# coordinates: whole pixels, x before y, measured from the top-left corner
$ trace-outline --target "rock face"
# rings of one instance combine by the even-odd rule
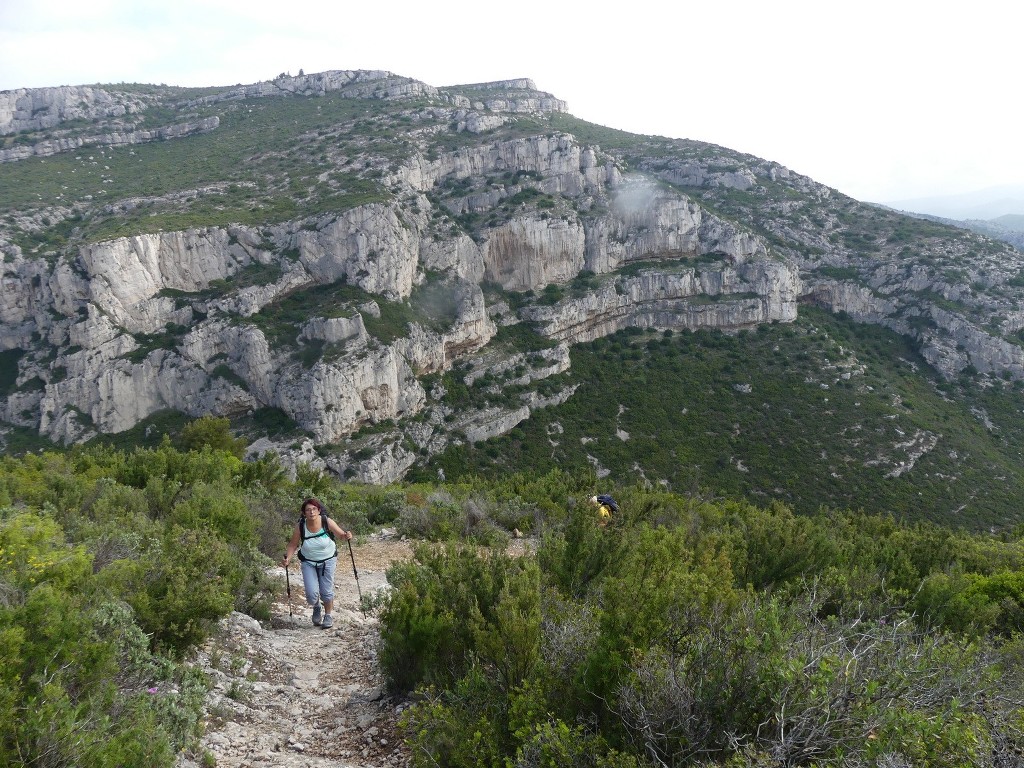
[[[149,232],[95,243],[81,239],[63,250],[41,255],[20,245],[50,224],[95,213],[87,204],[38,209],[0,227],[0,356],[14,371],[0,400],[0,419],[66,444],[130,429],[161,411],[238,416],[273,410],[306,434],[302,440],[254,440],[252,454],[276,450],[289,463],[312,463],[344,476],[378,483],[400,478],[415,462],[461,442],[477,442],[506,432],[535,411],[572,397],[574,387],[557,378],[570,370],[569,347],[624,329],[742,328],[797,319],[799,301],[809,301],[916,337],[926,358],[949,377],[972,365],[978,371],[1024,379],[1024,349],[1010,339],[997,338],[970,316],[995,316],[1007,335],[1024,328],[1024,312],[978,291],[1016,279],[1024,264],[1002,252],[976,258],[977,271],[954,280],[892,246],[881,259],[868,261],[845,245],[839,214],[827,213],[833,192],[766,161],[650,159],[627,166],[596,145],[556,130],[523,130],[517,120],[548,118],[566,106],[525,79],[438,88],[382,71],[334,71],[239,86],[184,104],[191,111],[262,98],[339,96],[393,102],[392,122],[374,122],[371,133],[399,137],[383,148],[358,135],[359,118],[331,135],[316,133],[315,180],[333,194],[352,184],[376,184],[373,199],[282,221]],[[0,133],[51,130],[72,119],[126,119],[149,108],[146,98],[82,87],[0,92]],[[148,133],[136,129],[49,138],[7,148],[11,160],[89,143],[130,143],[218,129],[216,117]],[[487,382],[486,400],[456,412],[443,402],[442,376],[457,372],[466,386]],[[527,351],[509,342],[526,322],[556,347]],[[718,212],[756,200],[758,230]],[[713,213],[689,188],[722,195]],[[108,202],[103,212],[135,210],[138,199]],[[346,131],[357,135],[342,153],[337,148]],[[806,200],[822,205],[810,222]],[[442,133],[444,152],[428,141]],[[951,245],[948,259],[967,259]],[[782,183],[788,194],[767,194]]]
[[[566,282],[579,273],[584,265],[585,234],[582,226],[577,222],[558,220],[538,221],[532,218],[513,220],[491,232],[484,258],[484,277],[510,291],[522,291],[542,288],[550,283]]]
[[[24,131],[48,129],[70,120],[81,119],[89,120],[100,117],[118,117],[144,109],[146,105],[142,99],[126,94],[114,94],[104,89],[87,86],[65,86],[53,88],[19,89],[0,92],[0,135],[8,135]]]
[[[795,270],[781,263],[761,261],[739,266],[702,270],[688,269],[674,274],[651,269],[635,277],[621,278],[599,290],[576,299],[568,299],[550,307],[531,307],[523,312],[524,318],[538,323],[546,336],[571,343],[590,341],[628,327],[667,329],[711,327],[737,329],[774,321],[792,322],[797,316],[797,300],[801,293],[801,282]]]
[[[212,131],[219,127],[219,118],[211,117],[203,120],[166,126],[153,130],[135,130],[75,137],[71,137],[39,142],[26,146],[0,150],[0,163],[17,161],[30,157],[46,157],[88,146],[122,146],[174,139]]]
[[[521,319],[539,323],[548,337],[573,343],[590,340],[629,326],[657,328],[711,326],[739,328],[771,320],[793,320],[801,283],[789,266],[767,260],[764,243],[708,215],[689,199],[664,193],[595,160],[594,154],[567,136],[516,140],[410,165],[397,176],[416,194],[417,212],[396,204],[368,204],[318,221],[315,227],[285,223],[263,233],[237,226],[150,234],[81,246],[73,258],[51,268],[18,255],[3,262],[4,296],[0,305],[8,348],[27,346],[32,335],[43,335],[63,350],[52,363],[25,363],[19,379],[44,381],[31,421],[50,438],[70,443],[100,432],[120,432],[164,408],[188,414],[235,414],[267,407],[281,409],[318,444],[339,444],[363,425],[407,419],[425,410],[428,398],[417,377],[444,370],[484,348],[497,331],[480,285],[487,280],[513,292],[570,282],[586,268],[605,274],[626,263],[656,258],[666,266],[615,280],[592,293],[522,310]],[[607,215],[556,217],[528,211],[485,230],[478,243],[462,234],[442,238],[430,230],[432,204],[421,194],[451,179],[469,179],[512,168],[532,174],[539,189],[570,197],[602,195],[609,199]],[[337,316],[310,315],[286,337],[269,339],[267,326],[245,321],[291,292],[346,284],[387,304],[408,300],[426,279],[425,270],[440,270],[451,277],[439,284],[452,306],[448,328],[440,331],[415,322],[397,339],[383,344],[367,330],[382,315],[379,304],[365,301]],[[452,425],[473,443],[504,432],[554,399],[531,396],[520,406],[466,413]],[[384,482],[402,475],[416,455],[391,441],[368,458],[342,464],[363,479]],[[251,266],[279,264],[277,281],[202,299],[214,283],[229,284]],[[508,385],[523,385],[567,370],[570,361],[564,345],[553,363],[510,378]],[[685,260],[709,253],[722,253],[722,266],[694,269]],[[308,365],[294,358],[311,345],[333,351]],[[145,345],[169,328],[181,329],[167,344],[148,352]],[[6,419],[26,423],[11,412],[35,401],[16,396],[7,400]],[[427,446],[448,444],[440,427],[422,439]],[[453,204],[458,211],[488,204],[469,196]]]
[[[340,92],[350,98],[370,98],[389,99],[436,95],[437,89],[424,83],[381,70],[332,70],[326,72],[294,76],[283,73],[273,80],[242,86],[189,102],[189,106],[244,99],[283,96],[321,96],[328,93]]]

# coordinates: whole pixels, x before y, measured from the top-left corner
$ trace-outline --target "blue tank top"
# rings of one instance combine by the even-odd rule
[[[338,554],[335,542],[328,535],[326,523],[319,532],[311,533],[306,530],[306,537],[299,548],[303,559],[310,561],[322,561],[330,559]],[[300,523],[303,531],[305,531],[305,523]]]

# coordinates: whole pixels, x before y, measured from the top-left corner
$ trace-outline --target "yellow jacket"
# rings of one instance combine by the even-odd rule
[[[589,500],[597,507],[598,526],[602,527],[606,526],[612,517],[612,508],[607,504],[599,502],[597,497],[595,496]]]

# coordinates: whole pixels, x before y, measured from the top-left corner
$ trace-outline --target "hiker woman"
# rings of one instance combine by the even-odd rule
[[[297,523],[281,565],[287,568],[292,556],[298,551],[307,603],[313,607],[312,624],[326,628],[333,626],[332,612],[334,575],[337,561],[336,536],[349,541],[352,537],[351,531],[346,531],[328,517],[321,502],[314,498],[308,498],[301,503],[302,516]],[[324,610],[321,614],[321,599]]]

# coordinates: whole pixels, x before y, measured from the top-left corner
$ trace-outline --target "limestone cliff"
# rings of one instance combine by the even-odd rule
[[[111,193],[99,204],[90,191],[24,206],[0,223],[0,356],[13,370],[0,400],[0,419],[65,444],[130,429],[162,411],[247,417],[274,410],[295,426],[289,437],[271,441],[251,432],[253,455],[271,450],[348,477],[385,483],[447,447],[503,434],[537,410],[573,397],[570,347],[628,328],[736,330],[795,319],[804,300],[916,337],[927,360],[950,378],[966,369],[1024,379],[1024,353],[1012,335],[1024,326],[1024,313],[1007,293],[986,289],[1018,277],[1024,262],[1006,250],[972,253],[974,246],[936,236],[924,261],[899,241],[899,221],[873,241],[850,224],[865,211],[776,164],[701,146],[694,153],[642,143],[616,153],[573,133],[566,106],[525,79],[439,88],[389,73],[336,70],[223,89],[202,97],[168,101],[160,92],[123,93],[86,87],[0,93],[0,134],[34,130],[33,139],[0,149],[12,163],[66,151],[68,172],[88,169],[75,147],[193,140],[203,132],[237,131],[241,142],[264,104],[283,98],[303,104],[307,121],[277,145],[252,144],[236,176],[117,196],[118,166],[108,173]],[[139,118],[157,104],[189,118],[157,129],[142,128]],[[99,119],[95,133],[56,135],[68,120]],[[453,407],[444,387],[478,387],[463,407]],[[126,237],[98,236],[123,218],[138,230]],[[200,226],[149,227],[150,221],[205,220]],[[971,264],[955,274],[939,260]]]

